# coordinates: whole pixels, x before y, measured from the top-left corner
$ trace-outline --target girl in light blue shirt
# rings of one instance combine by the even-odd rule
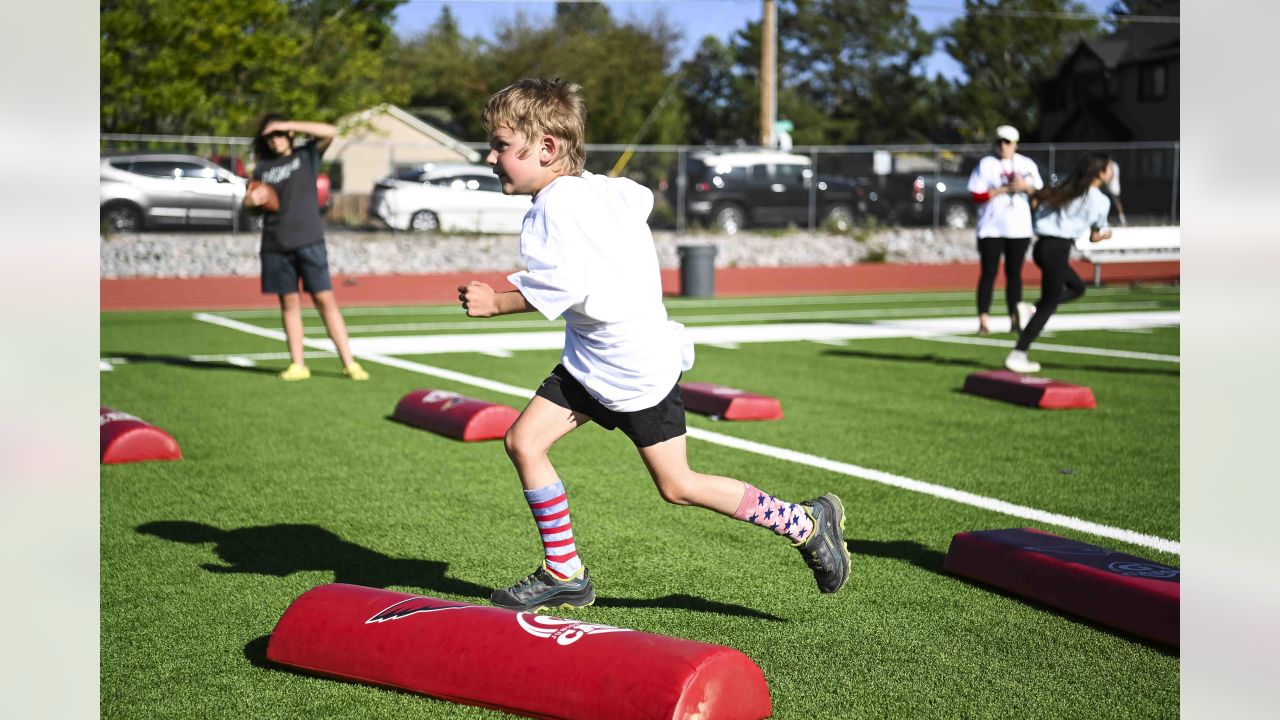
[[[1085,284],[1069,265],[1070,253],[1076,239],[1088,232],[1091,243],[1111,238],[1111,231],[1106,222],[1111,202],[1099,188],[1109,182],[1113,171],[1110,157],[1102,153],[1094,153],[1083,157],[1063,183],[1037,191],[1033,199],[1036,242],[1032,257],[1042,273],[1041,296],[1034,309],[1026,302],[1018,305],[1022,329],[1014,349],[1005,360],[1005,368],[1020,373],[1034,373],[1040,370],[1039,363],[1029,360],[1026,353],[1059,305],[1079,298],[1085,291]]]

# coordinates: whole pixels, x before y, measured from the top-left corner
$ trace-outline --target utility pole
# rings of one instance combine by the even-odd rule
[[[761,65],[760,79],[761,83],[760,124],[760,144],[765,147],[772,147],[774,138],[774,128],[777,112],[776,96],[777,80],[777,13],[775,0],[764,0],[762,30]]]

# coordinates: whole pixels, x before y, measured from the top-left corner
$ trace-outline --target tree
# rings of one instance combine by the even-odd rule
[[[1096,34],[1100,30],[1098,21],[1089,17],[1068,17],[1066,13],[1087,14],[1087,8],[1074,0],[965,0],[966,12],[943,32],[943,47],[962,66],[968,82],[958,87],[953,98],[955,110],[963,119],[958,129],[964,140],[983,141],[990,139],[998,125],[1011,124],[1024,129],[1038,127],[1040,119],[1035,86],[1053,77],[1066,51],[1081,38]]]
[[[680,66],[679,91],[688,121],[688,141],[697,144],[709,143],[730,144],[737,140],[758,137],[758,118],[751,112],[752,104],[747,98],[754,98],[754,105],[758,107],[760,93],[753,85],[753,78],[745,76],[738,70],[734,50],[711,35],[705,37],[692,57]]]
[[[380,80],[384,55],[380,45],[389,35],[390,11],[403,0],[231,0],[214,4],[200,0],[103,0],[100,6],[101,128],[107,132],[234,135],[251,132],[259,115],[272,110],[291,116],[327,120],[387,99],[388,89]]]
[[[446,4],[435,23],[423,33],[402,44],[394,42],[388,56],[386,76],[389,81],[406,89],[407,102],[416,113],[432,113],[432,122],[464,138],[481,139],[485,134],[480,118],[484,100],[491,92],[492,78],[487,69],[487,47],[482,40],[464,37],[451,10]]]

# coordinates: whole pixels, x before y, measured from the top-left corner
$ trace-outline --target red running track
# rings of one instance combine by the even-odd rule
[[[979,273],[976,262],[926,265],[872,264],[841,266],[765,268],[720,268],[715,272],[716,297],[929,291],[974,291]],[[278,306],[275,296],[261,294],[258,277],[184,278],[100,279],[100,310],[105,311],[208,310],[267,308]],[[334,287],[341,306],[382,306],[449,303],[457,300],[457,286],[476,279],[500,289],[510,289],[506,271],[409,275],[334,276]],[[1107,265],[1102,270],[1103,283],[1168,282],[1180,279],[1178,261]],[[662,270],[663,291],[669,295],[679,295],[679,270]],[[1041,273],[1029,262],[1022,277],[1033,298],[1037,295]],[[1093,276],[1093,265],[1077,261],[1072,267],[1089,283]],[[1003,276],[998,277],[997,287],[1003,287]]]

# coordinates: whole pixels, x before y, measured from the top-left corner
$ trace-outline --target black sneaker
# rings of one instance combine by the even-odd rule
[[[851,560],[843,535],[844,521],[844,509],[840,500],[835,494],[829,493],[817,498],[800,503],[809,513],[813,519],[814,527],[810,538],[802,544],[796,545],[805,562],[812,570],[820,591],[824,593],[834,593],[844,585],[849,575]]]
[[[493,605],[511,610],[535,612],[545,609],[567,607],[585,607],[594,603],[595,593],[585,568],[579,577],[568,580],[560,580],[552,575],[544,565],[512,587],[495,590],[489,599]]]

